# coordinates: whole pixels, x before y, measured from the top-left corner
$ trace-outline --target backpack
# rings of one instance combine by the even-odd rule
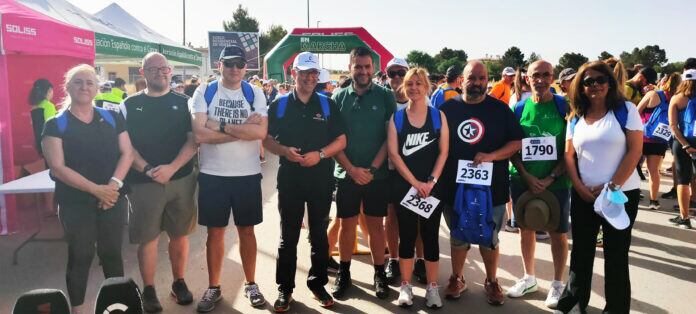
[[[451,214],[451,226],[450,235],[458,240],[473,244],[477,244],[489,247],[492,247],[493,234],[495,231],[495,223],[493,219],[493,211],[491,191],[489,186],[462,184],[458,184],[455,197],[453,210]]]
[[[613,109],[612,110],[616,119],[619,123],[625,135],[626,131],[626,127],[628,116],[628,110],[624,101],[621,101],[620,105]],[[569,119],[569,129],[571,134],[574,134],[574,130],[575,126],[579,120],[579,116],[575,115]]]
[[[661,102],[654,110],[645,124],[644,129],[644,136],[649,139],[655,141],[662,143],[667,143],[671,135],[671,131],[668,137],[667,134],[662,134],[663,136],[655,135],[655,131],[660,124],[667,126],[667,131],[669,131],[669,125],[668,114],[669,104],[666,99],[664,91],[655,91],[659,97]]]
[[[428,106],[430,116],[433,123],[433,126],[436,132],[439,132],[441,127],[441,120],[440,111],[433,107]],[[394,122],[397,133],[401,133],[403,128],[403,124],[404,118],[406,114],[405,112],[406,108],[397,111],[394,115]]]
[[[696,140],[696,134],[694,134],[696,126],[696,96],[689,99],[687,106],[680,116],[679,123],[684,136],[690,140]]]
[[[445,94],[447,91],[454,90],[453,88],[448,86],[447,88],[439,88],[435,91],[431,97],[430,101],[430,105],[435,108],[439,108],[445,101]]]
[[[279,119],[283,118],[287,107],[288,100],[290,93],[278,97],[278,107],[276,113],[276,117]],[[315,93],[319,98],[322,114],[324,119],[329,119],[330,113],[329,98],[324,95],[317,93]]]
[[[253,88],[249,83],[244,80],[241,81],[241,86],[243,94],[247,102],[249,103],[251,111],[255,111],[254,105],[255,94]],[[212,102],[212,101],[218,90],[219,81],[215,80],[207,85],[205,90],[204,97],[208,108]]]
[[[561,117],[565,120],[567,113],[568,109],[568,105],[564,97],[556,94],[553,94],[554,101],[557,109]],[[518,101],[514,106],[513,110],[516,117],[518,121],[521,120],[522,114],[523,114],[526,101],[529,98],[525,98],[525,99]]]
[[[68,110],[63,110],[55,117],[59,133],[64,134],[66,130],[68,122],[68,117],[66,111]],[[94,106],[94,110],[99,113],[100,116],[111,126],[115,129],[116,127],[116,122],[113,116],[110,112],[111,111],[103,108],[95,107]]]

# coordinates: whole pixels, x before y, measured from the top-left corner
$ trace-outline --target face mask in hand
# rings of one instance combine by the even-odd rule
[[[607,197],[608,200],[613,203],[618,204],[625,204],[628,200],[627,196],[620,190],[616,191],[608,190]]]

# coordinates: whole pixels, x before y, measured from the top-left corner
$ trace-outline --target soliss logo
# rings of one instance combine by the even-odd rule
[[[37,32],[35,28],[27,27],[22,27],[18,25],[8,24],[6,24],[6,30],[8,33],[12,33],[23,34],[33,36],[37,36]]]
[[[75,44],[77,44],[87,46],[93,46],[93,41],[90,39],[83,38],[79,37],[73,37],[73,40]]]

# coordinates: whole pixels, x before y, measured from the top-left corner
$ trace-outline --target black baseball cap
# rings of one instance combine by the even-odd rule
[[[224,47],[220,54],[219,59],[220,60],[227,60],[236,59],[238,58],[246,62],[245,51],[240,47],[235,45],[232,45]]]

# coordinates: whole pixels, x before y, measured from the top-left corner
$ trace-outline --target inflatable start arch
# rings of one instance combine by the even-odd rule
[[[375,68],[383,71],[387,62],[393,58],[393,55],[362,27],[355,27],[353,28],[298,28],[294,29],[287,35],[272,49],[266,55],[264,61],[264,78],[268,79],[272,78],[281,81],[286,81],[287,68],[291,66],[294,58],[299,52],[309,51],[315,53],[348,54],[354,48],[360,46],[366,47],[372,52]]]

